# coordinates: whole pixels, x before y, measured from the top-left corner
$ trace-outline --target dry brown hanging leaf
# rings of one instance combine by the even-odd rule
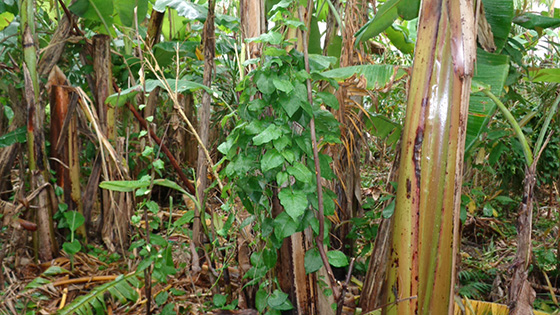
[[[479,9],[478,24],[478,41],[484,50],[488,52],[493,52],[497,50],[494,40],[493,32],[492,31],[491,26],[488,22],[485,15],[484,8],[481,1]]]

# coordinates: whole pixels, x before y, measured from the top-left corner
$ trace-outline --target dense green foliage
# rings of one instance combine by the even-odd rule
[[[251,227],[249,270],[238,282],[255,289],[255,309],[273,314],[293,308],[287,292],[281,292],[274,270],[283,240],[306,229],[316,237],[320,231],[317,210],[321,201],[325,210],[325,240],[329,264],[347,273],[350,259],[357,258],[353,273],[358,281],[363,279],[381,219],[392,216],[395,204],[387,182],[402,129],[409,73],[416,36],[417,0],[392,0],[380,2],[376,11],[369,7],[371,20],[356,33],[356,44],[372,54],[371,41],[384,48],[383,52],[362,59],[375,63],[339,69],[342,39],[336,32],[327,55],[322,55],[321,33],[334,4],[327,1],[316,1],[309,58],[310,72],[305,70],[305,58],[295,38],[285,37],[306,28],[293,11],[302,1],[266,1],[270,31],[242,43],[238,1],[218,1],[216,21],[216,66],[211,87],[203,86],[203,24],[208,15],[207,1],[159,1],[79,0],[67,8],[79,18],[58,64],[73,88],[80,88],[94,101],[94,91],[88,82],[94,74],[89,48],[94,34],[110,34],[113,83],[120,90],[106,100],[118,108],[117,135],[127,141],[121,161],[130,171],[126,180],[100,182],[99,189],[134,193],[134,211],[130,217],[131,239],[124,252],[109,252],[102,244],[99,226],[89,232],[96,235],[87,244],[76,232],[85,225],[85,217],[63,201],[63,192],[56,184],[56,173],[50,179],[57,202],[53,216],[61,249],[71,261],[68,270],[50,269],[35,277],[17,297],[5,290],[0,297],[13,300],[15,310],[30,314],[43,311],[41,301],[50,297],[41,290],[66,274],[78,275],[84,252],[100,262],[101,269],[117,271],[122,276],[99,286],[70,302],[60,314],[106,312],[109,295],[123,305],[136,303],[148,273],[158,291],[154,298],[156,312],[164,315],[196,308],[180,304],[188,289],[172,287],[190,265],[189,259],[178,259],[185,253],[192,253],[188,240],[192,238],[193,208],[204,202],[210,210],[203,218],[205,241],[203,251],[214,286],[224,289],[201,303],[195,311],[238,308],[239,298],[230,287],[229,268],[237,268],[238,236],[243,228]],[[494,53],[479,49],[475,80],[487,86],[502,101],[518,123],[529,146],[546,143],[538,165],[531,279],[538,285],[551,288],[560,277],[558,230],[558,181],[560,174],[560,127],[554,103],[560,82],[558,31],[560,16],[558,9],[536,14],[510,0],[483,1],[496,46]],[[457,294],[472,299],[503,301],[492,294],[512,263],[517,209],[521,199],[526,166],[522,146],[510,123],[486,95],[473,92],[470,105],[462,209],[463,253],[458,272]],[[362,201],[359,216],[351,219],[350,237],[356,244],[355,257],[346,256],[331,242],[339,213],[338,196],[330,184],[338,179],[330,149],[345,143],[335,113],[340,107],[334,91],[353,80],[363,79],[369,94],[363,96],[363,107],[349,110],[358,118],[365,144],[360,149]],[[208,150],[224,187],[221,191],[214,176],[205,201],[185,190],[168,158],[127,109],[128,103],[141,113],[152,93],[160,93],[154,115],[145,118],[178,158],[182,171],[196,184],[196,165],[187,165],[184,150],[199,144],[181,142],[189,128],[177,113],[174,92],[192,97],[195,121],[204,90],[212,94],[211,141]],[[23,96],[25,85],[21,68],[23,51],[19,34],[20,18],[18,1],[0,1],[0,153],[27,141]],[[25,204],[30,193],[26,153],[17,153],[11,174],[0,174],[0,198],[14,204]],[[49,47],[64,10],[56,1],[36,1],[36,44],[41,54]],[[86,187],[102,147],[91,122],[81,117],[79,132],[81,185]],[[11,224],[19,218],[32,218],[25,206],[18,213],[0,214],[0,219],[6,220],[0,231],[4,272],[22,267],[16,264],[16,249],[26,247],[8,236],[12,234],[25,241],[30,234],[15,234]],[[160,43],[149,49],[145,41],[150,14],[154,11],[165,13]],[[325,265],[315,245],[305,253],[305,271],[312,274]],[[310,124],[312,116],[315,120],[322,180],[316,183]],[[547,290],[540,290],[536,306],[548,312],[560,307]],[[50,133],[51,109],[46,88],[41,93],[45,135]],[[262,56],[245,61],[245,48],[250,42],[262,44]],[[344,21],[344,0],[337,13],[339,21]],[[318,184],[323,186],[324,200],[317,200]],[[307,79],[311,81],[312,104],[308,100]],[[47,140],[47,154],[55,150]],[[49,75],[40,78],[44,86]],[[545,125],[550,112],[553,121]],[[273,205],[278,199],[281,212]],[[8,306],[0,303],[0,313]],[[326,279],[319,280],[326,289]]]

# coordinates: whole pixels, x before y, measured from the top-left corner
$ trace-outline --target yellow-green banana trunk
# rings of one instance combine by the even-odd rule
[[[418,36],[404,127],[398,183],[397,196],[387,283],[385,293],[384,314],[452,314],[455,259],[458,242],[458,225],[465,133],[472,72],[476,54],[474,4],[469,0],[424,0],[422,4],[418,29]]]

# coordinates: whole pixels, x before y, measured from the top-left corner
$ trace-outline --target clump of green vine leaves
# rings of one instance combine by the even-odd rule
[[[323,80],[320,72],[330,67],[336,59],[317,55],[310,55],[310,74],[305,70],[303,54],[293,49],[288,53],[285,48],[290,42],[282,40],[282,35],[274,30],[252,40],[263,43],[263,57],[259,60],[250,60],[246,63],[257,63],[257,67],[239,83],[237,90],[241,92],[236,125],[227,138],[218,148],[229,163],[221,173],[235,183],[235,192],[251,216],[242,225],[254,222],[262,250],[253,253],[250,258],[252,267],[244,276],[250,279],[249,285],[259,285],[256,297],[256,307],[260,313],[267,309],[269,314],[275,314],[293,307],[288,299],[288,295],[279,289],[274,279],[267,278],[268,271],[275,267],[277,260],[277,251],[281,246],[284,239],[310,226],[316,235],[319,230],[319,221],[315,215],[318,205],[316,180],[309,123],[313,115],[316,123],[316,132],[320,150],[327,145],[340,142],[339,123],[327,108],[338,109],[338,101],[334,95],[325,91],[313,91],[313,104],[309,104],[306,83],[308,77],[315,82]],[[323,264],[316,248],[306,252],[305,265],[307,273],[316,272]],[[321,175],[326,180],[332,180],[336,177],[330,166],[331,159],[327,154],[319,153]],[[325,215],[334,215],[336,194],[326,188],[324,196]],[[331,251],[328,255],[330,264],[337,266],[345,266],[348,260],[341,252]],[[272,200],[275,192],[284,210],[275,217],[272,213]]]

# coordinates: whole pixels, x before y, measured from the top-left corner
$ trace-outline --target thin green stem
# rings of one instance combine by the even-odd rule
[[[511,113],[506,107],[487,87],[481,90],[484,94],[493,100],[512,127],[516,136],[520,142],[522,146],[526,162],[528,166],[532,165],[533,161],[533,155],[527,140],[517,121],[516,121],[514,117]]]
[[[540,131],[540,133],[537,141],[533,151],[533,155],[536,156],[540,151],[543,144],[544,139],[548,129],[549,125],[557,111],[558,105],[560,102],[560,93],[556,98],[553,104],[549,109],[547,116]]]
[[[317,218],[319,221],[319,233],[315,239],[322,261],[327,272],[334,298],[337,303],[340,296],[340,291],[330,265],[325,251],[324,242],[324,223],[325,221],[323,196],[321,174],[318,151],[318,144],[316,132],[314,113],[311,115],[310,126],[310,134],[312,142],[312,146],[317,186],[318,210]],[[306,30],[302,30],[304,60],[306,73],[310,74],[308,47],[308,35]],[[309,103],[313,108],[312,86],[311,79],[307,78],[307,94]],[[308,18],[312,16],[313,0],[308,0],[307,7]],[[302,13],[303,7],[299,7],[299,17],[302,22],[304,16]],[[308,20],[306,25],[309,25],[310,20]]]

